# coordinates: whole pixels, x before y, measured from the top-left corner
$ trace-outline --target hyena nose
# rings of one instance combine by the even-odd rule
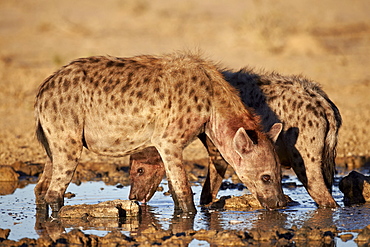
[[[261,202],[261,206],[269,210],[271,210],[287,206],[287,202],[285,198],[286,197],[281,198],[277,198],[277,200],[271,201],[273,200]]]

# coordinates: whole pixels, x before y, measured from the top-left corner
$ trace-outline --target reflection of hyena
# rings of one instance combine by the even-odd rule
[[[275,122],[282,122],[284,126],[283,131],[279,137],[276,146],[282,165],[293,168],[298,177],[317,204],[324,207],[337,207],[336,203],[331,195],[335,166],[335,153],[338,130],[341,125],[341,117],[337,108],[318,85],[300,76],[283,76],[276,73],[256,73],[252,70],[244,69],[238,72],[224,71],[223,73],[226,79],[232,85],[240,90],[240,96],[246,105],[254,108],[261,117],[265,129],[269,129]],[[201,197],[201,204],[206,204],[215,199],[227,166],[210,140],[201,139],[209,151],[211,163],[208,175],[204,185]],[[154,191],[140,191],[141,195],[131,196],[139,193],[139,187],[155,182],[155,188],[161,180],[146,177],[146,181],[140,181],[140,176],[152,173],[153,168],[159,173],[158,168],[147,164],[142,154],[141,159],[132,161],[130,178],[137,179],[131,188],[130,196],[147,201],[152,197]],[[148,150],[144,155],[149,159],[153,159],[153,156],[158,156],[155,150]]]
[[[172,187],[180,209],[186,212],[195,212],[192,192],[182,162],[182,151],[187,144],[200,133],[204,132],[211,139],[225,159],[235,170],[238,176],[259,200],[261,204],[269,208],[275,208],[286,204],[282,191],[280,165],[275,153],[272,140],[276,140],[282,128],[281,124],[273,125],[269,134],[262,133],[258,118],[246,109],[234,89],[230,86],[212,63],[203,60],[197,56],[173,54],[165,56],[140,56],[129,58],[99,57],[82,58],[74,61],[62,68],[44,81],[40,88],[36,99],[35,108],[38,138],[45,148],[48,156],[43,175],[35,188],[36,202],[39,207],[45,208],[49,204],[54,212],[58,211],[63,204],[63,196],[76,168],[83,146],[94,152],[106,155],[121,156],[134,153],[153,145],[158,150],[163,161],[167,177],[172,181]]]

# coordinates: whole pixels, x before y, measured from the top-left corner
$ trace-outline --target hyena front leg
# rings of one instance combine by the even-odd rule
[[[182,148],[178,148],[171,146],[163,145],[163,141],[160,146],[156,146],[159,153],[163,161],[167,177],[170,182],[172,189],[172,193],[174,193],[175,198],[173,198],[174,202],[178,201],[178,206],[181,208],[175,208],[175,210],[181,210],[184,212],[196,212],[193,199],[193,195],[189,181],[188,181],[186,172],[183,166],[182,159]],[[177,206],[176,202],[174,206]]]
[[[205,205],[210,203],[215,200],[216,197],[220,188],[226,172],[228,165],[224,160],[215,160],[210,157],[209,159],[209,163],[207,176],[203,186],[200,199],[200,203],[201,205]]]
[[[207,149],[209,156],[209,163],[207,176],[203,186],[200,198],[200,204],[205,205],[211,203],[216,197],[225,175],[228,165],[222,157],[218,150],[214,145],[210,139],[204,135],[200,135],[199,137]]]
[[[168,178],[167,178],[169,189],[170,192],[174,202],[174,205],[175,209],[179,209],[181,208],[179,204],[179,202],[177,198],[176,194],[174,190],[170,179]]]

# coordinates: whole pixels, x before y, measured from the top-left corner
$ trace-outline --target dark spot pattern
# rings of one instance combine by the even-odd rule
[[[63,88],[64,92],[67,92],[70,86],[70,81],[68,79],[64,79],[63,84]]]
[[[46,132],[53,142],[57,142],[53,150],[60,150],[69,161],[75,161],[83,135],[90,136],[79,132],[88,130],[84,126],[86,119],[98,118],[99,128],[103,128],[109,124],[110,138],[107,142],[116,146],[134,145],[134,150],[140,144],[138,140],[125,139],[125,124],[135,120],[128,128],[133,131],[143,129],[144,125],[139,121],[153,121],[155,128],[161,129],[155,145],[166,154],[165,162],[173,162],[175,166],[182,166],[181,162],[172,160],[181,158],[181,153],[174,150],[171,145],[179,146],[186,143],[191,136],[204,129],[195,130],[196,126],[206,126],[200,121],[209,121],[209,116],[221,108],[231,114],[234,122],[239,123],[237,118],[240,113],[236,108],[242,103],[231,99],[238,94],[231,91],[226,93],[216,86],[219,73],[210,69],[206,66],[198,72],[199,66],[191,66],[191,70],[187,70],[182,66],[174,65],[171,70],[165,71],[171,63],[167,61],[163,63],[154,57],[145,56],[130,59],[99,57],[79,59],[66,66],[43,83],[38,94],[38,106],[42,121],[48,123]],[[325,104],[320,102],[320,97],[312,96],[307,93],[302,93],[302,100],[297,90],[291,90],[296,82],[292,80],[285,80],[276,75],[268,78],[253,74],[247,75],[241,78],[247,78],[246,82],[238,82],[243,89],[240,94],[253,101],[259,115],[258,109],[268,109],[270,118],[262,114],[261,119],[272,121],[282,118],[282,122],[289,120],[292,126],[299,127],[299,140],[293,144],[298,148],[311,142],[320,143],[309,135],[305,127],[313,128],[323,121],[318,117],[325,112],[320,108]],[[296,158],[308,162],[306,153],[310,153],[310,149],[300,149]],[[261,90],[250,92],[249,88],[258,87],[257,84],[266,86],[266,95],[262,95]],[[57,137],[71,135],[70,140],[62,141]],[[71,168],[60,167],[61,172],[71,171],[73,176]],[[104,141],[97,140],[89,141],[89,145],[95,141],[104,146]],[[274,106],[278,105],[279,109],[266,108],[270,104]],[[111,147],[102,147],[100,151],[111,150]],[[310,101],[309,97],[315,98],[316,102]],[[67,150],[63,148],[65,144],[69,144]],[[229,124],[221,127],[226,129]],[[63,130],[67,133],[60,134]],[[72,133],[74,129],[79,130]],[[94,121],[89,124],[94,125]]]
[[[52,103],[52,105],[54,112],[57,112],[58,110],[57,104],[54,100]]]
[[[136,94],[137,98],[139,99],[143,98],[143,92],[142,91],[138,91]]]

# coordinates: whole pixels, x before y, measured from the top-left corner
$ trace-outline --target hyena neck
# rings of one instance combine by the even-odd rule
[[[239,128],[244,128],[248,132],[260,132],[259,118],[247,111],[243,111],[241,115],[234,112],[212,114],[210,121],[207,125],[206,130],[207,135],[220,152],[225,160],[230,164],[235,164],[239,160],[239,156],[234,149],[233,140],[234,137]]]

